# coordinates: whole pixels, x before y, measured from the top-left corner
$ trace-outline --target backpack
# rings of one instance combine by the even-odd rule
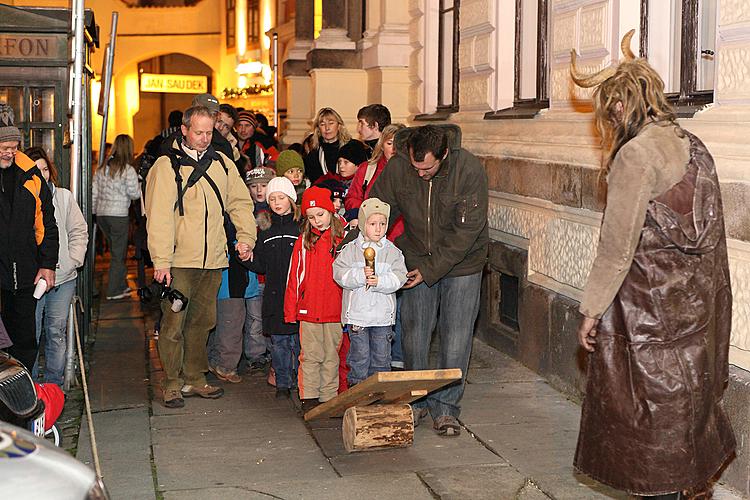
[[[171,149],[167,155],[170,159],[173,170],[175,174],[175,181],[177,185],[178,196],[174,208],[179,210],[179,215],[184,217],[183,197],[187,190],[198,182],[203,176],[214,192],[221,207],[222,217],[226,213],[222,197],[218,187],[213,179],[206,172],[215,158],[219,161],[226,175],[228,175],[228,169],[221,154],[213,151],[214,156],[205,168],[198,168],[194,166],[193,171],[188,178],[185,186],[183,188],[183,178],[180,172],[181,160],[184,156],[176,154],[174,149]]]

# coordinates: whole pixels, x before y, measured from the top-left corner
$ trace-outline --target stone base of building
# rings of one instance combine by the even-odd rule
[[[578,311],[579,302],[527,280],[527,253],[525,249],[494,240],[490,245],[488,269],[484,277],[481,309],[477,333],[478,338],[514,358],[546,378],[550,384],[575,401],[582,402],[586,379],[586,355],[578,345],[576,331],[581,317]],[[744,495],[750,495],[750,421],[747,417],[750,413],[750,372],[730,365],[730,382],[724,400],[724,406],[733,425],[738,445],[737,455],[721,476],[721,481]]]

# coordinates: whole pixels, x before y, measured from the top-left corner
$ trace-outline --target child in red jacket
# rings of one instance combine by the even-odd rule
[[[333,263],[337,246],[343,238],[343,222],[335,214],[329,191],[314,185],[303,193],[301,208],[303,219],[301,235],[294,246],[287,284],[284,303],[285,322],[300,322],[299,332],[301,349],[298,377],[299,396],[305,412],[337,395],[339,358],[338,352],[342,337],[341,314],[342,290],[333,278]]]

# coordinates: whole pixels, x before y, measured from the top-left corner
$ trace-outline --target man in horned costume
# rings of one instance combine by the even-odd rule
[[[589,355],[587,385],[574,467],[599,481],[632,494],[661,499],[711,498],[710,481],[735,450],[735,438],[720,404],[728,381],[728,352],[732,303],[721,195],[713,158],[702,142],[677,124],[675,112],[665,98],[662,80],[644,58],[636,58],[630,49],[631,30],[621,42],[625,61],[589,76],[577,72],[575,50],[571,54],[571,77],[581,87],[595,87],[593,98],[596,125],[609,152],[605,163],[608,185],[607,200],[596,257],[579,307],[583,317],[577,339]]]

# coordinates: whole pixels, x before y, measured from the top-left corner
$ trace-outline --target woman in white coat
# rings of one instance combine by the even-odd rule
[[[76,290],[77,268],[83,265],[88,243],[88,228],[83,215],[71,192],[56,185],[58,181],[57,171],[41,147],[32,147],[24,152],[36,163],[52,192],[55,217],[59,232],[59,256],[55,276],[55,286],[46,292],[37,303],[36,316],[36,335],[39,342],[43,330],[45,334],[45,364],[44,377],[46,382],[63,385],[66,347],[67,321],[70,302]],[[33,371],[35,380],[39,375],[38,356]]]

